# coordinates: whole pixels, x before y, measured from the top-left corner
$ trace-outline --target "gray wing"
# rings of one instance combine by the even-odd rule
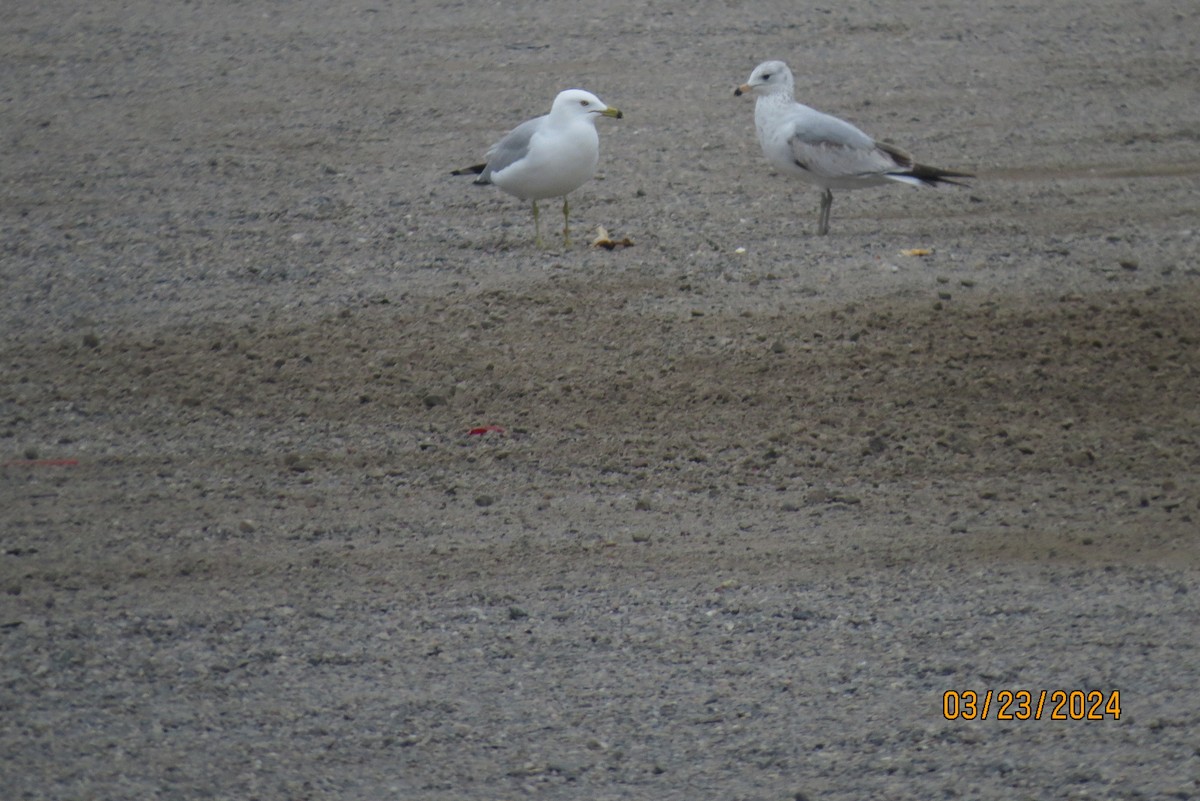
[[[523,158],[527,155],[532,137],[541,125],[546,116],[543,116],[526,121],[511,131],[491,147],[486,155],[486,165],[476,183],[490,183],[491,174],[502,170]]]
[[[843,120],[802,106],[793,122],[793,131],[788,140],[794,161],[800,166],[816,175],[830,178],[878,175],[901,166],[889,151],[882,150],[873,139],[855,126]]]

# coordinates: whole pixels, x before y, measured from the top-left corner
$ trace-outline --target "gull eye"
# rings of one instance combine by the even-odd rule
[[[768,81],[771,77],[771,73],[765,73],[761,76],[764,81]]]
[[[582,107],[586,107],[589,105],[589,101],[585,100],[579,100],[580,104]]]

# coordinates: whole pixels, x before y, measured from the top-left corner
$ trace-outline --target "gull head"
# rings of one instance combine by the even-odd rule
[[[557,95],[552,105],[550,114],[559,117],[573,117],[584,118],[594,121],[596,115],[600,115],[619,119],[623,117],[623,113],[619,110],[608,106],[592,93],[579,89],[569,89],[561,92]]]
[[[746,83],[738,87],[735,91],[735,96],[752,93],[760,97],[774,94],[785,93],[790,97],[793,91],[793,75],[785,63],[781,61],[768,61],[760,64],[754,69]]]

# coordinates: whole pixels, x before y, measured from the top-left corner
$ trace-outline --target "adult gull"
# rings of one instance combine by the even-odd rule
[[[538,200],[563,197],[564,246],[570,247],[568,194],[581,186],[594,176],[599,157],[599,138],[594,125],[598,115],[622,119],[622,112],[605,104],[595,94],[579,89],[568,89],[557,94],[548,114],[526,121],[511,131],[488,150],[485,163],[453,171],[454,175],[478,174],[475,184],[494,184],[519,199],[531,201],[535,225],[535,241],[542,248]]]

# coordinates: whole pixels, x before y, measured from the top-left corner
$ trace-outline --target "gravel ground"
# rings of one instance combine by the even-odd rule
[[[697,2],[674,11],[628,2],[320,4],[47,0],[9,8],[0,31],[0,290],[0,770],[7,799],[464,799],[1186,799],[1200,797],[1200,418],[1199,107],[1200,21],[1191,2],[837,4]],[[830,237],[814,238],[818,192],[771,173],[754,142],[752,102],[731,92],[765,58],[788,60],[802,100],[912,150],[922,161],[979,175],[969,189],[882,188],[836,195]],[[569,86],[587,87],[627,116],[600,122],[602,175],[573,196],[576,246],[537,251],[527,207],[509,196],[448,175]],[[1003,720],[1003,691],[1048,691],[1040,720]],[[599,225],[635,244],[609,251],[586,245]]]

